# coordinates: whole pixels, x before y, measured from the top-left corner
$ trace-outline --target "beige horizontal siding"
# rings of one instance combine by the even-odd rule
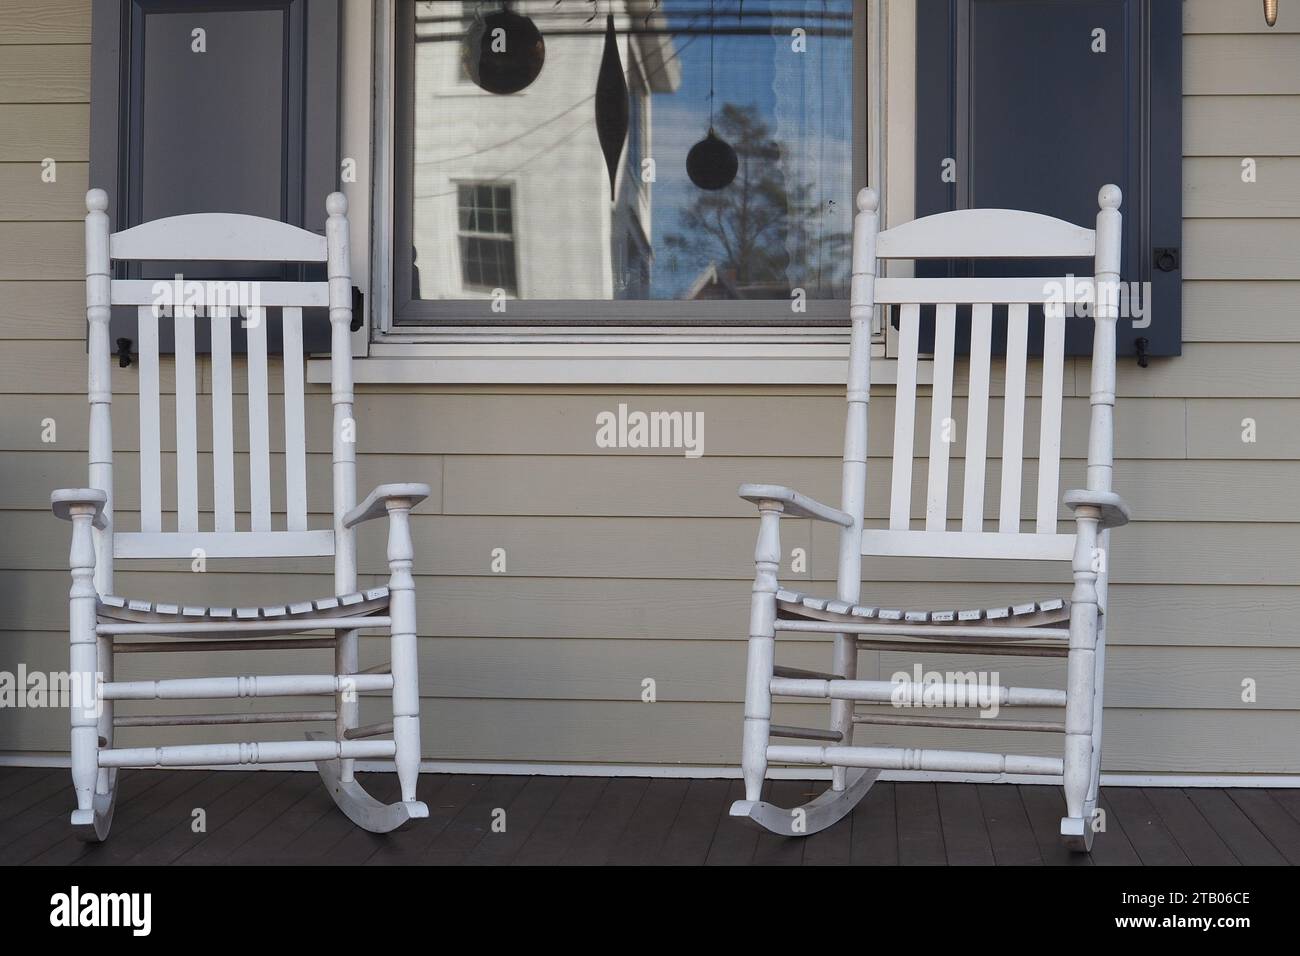
[[[360,484],[419,479],[434,487],[414,522],[426,758],[711,765],[736,763],[755,518],[734,493],[741,480],[786,482],[825,500],[837,501],[844,395],[830,387],[366,387],[357,394]],[[1285,7],[1276,30],[1265,28],[1258,4],[1189,0],[1184,5],[1184,355],[1143,368],[1120,362],[1115,485],[1130,500],[1138,521],[1113,535],[1105,767],[1109,772],[1300,773],[1300,495],[1300,257],[1300,18]],[[89,16],[84,0],[0,4],[0,455],[0,670],[66,667],[67,527],[46,512],[50,488],[84,483],[87,429],[80,208],[87,180]],[[1069,594],[1068,568],[1037,563],[867,561],[863,600],[909,607],[964,607]],[[328,562],[236,561],[194,575],[184,563],[144,562],[118,569],[116,591],[155,600],[252,605],[321,596],[333,588]],[[688,461],[679,450],[602,450],[595,446],[595,415],[618,407],[703,413],[705,457]],[[328,652],[123,657],[123,677],[329,668]],[[835,567],[835,532],[801,519],[782,522],[784,583],[829,595]],[[119,526],[136,521],[137,369],[114,369]],[[1060,743],[1038,734],[945,734],[930,730],[862,728],[858,741],[1055,753]],[[66,713],[49,710],[0,711],[0,750],[66,751]],[[1079,481],[1086,452],[1087,362],[1069,361],[1065,381],[1062,486]],[[1002,682],[1062,687],[1061,662],[921,656],[926,668],[995,670]],[[308,412],[309,475],[327,474],[330,445],[327,387],[312,386]],[[828,644],[814,635],[785,635],[777,654],[791,665],[824,668]],[[362,586],[385,582],[384,532],[379,525],[361,530]],[[125,745],[232,739],[227,729],[128,731]],[[874,456],[892,433],[893,399],[878,388],[869,410]],[[1026,478],[1033,482],[1041,369],[1030,363]],[[868,514],[884,516],[888,459],[871,458]],[[825,721],[823,704],[778,705],[777,720],[811,726]],[[199,362],[199,447],[209,441],[211,375]],[[912,654],[863,654],[863,674],[910,668]],[[163,499],[170,505],[175,425],[165,413]],[[130,703],[122,712],[212,710],[212,702]],[[309,481],[308,505],[317,522],[328,521],[328,483]],[[992,428],[987,506],[991,512],[1001,434]],[[300,736],[302,727],[252,728],[252,739]],[[953,489],[960,477],[965,435],[959,401]],[[991,417],[1001,416],[1002,366],[994,362]],[[239,494],[244,495],[246,436],[237,431]],[[365,661],[383,660],[384,639],[363,639]],[[58,160],[57,182],[40,182],[43,158]],[[492,549],[505,548],[507,573],[490,573]],[[1257,182],[1241,183],[1242,158],[1257,160]],[[364,699],[364,719],[381,719],[383,700]],[[919,516],[924,466],[914,475],[913,514]],[[273,460],[274,501],[282,507],[280,459]],[[640,702],[645,679],[655,680],[656,703]],[[806,552],[807,571],[791,570],[793,548]],[[1256,701],[1242,701],[1243,681],[1257,683]],[[1245,419],[1254,422],[1256,441],[1241,440]],[[57,423],[56,441],[42,441],[48,419]],[[311,702],[273,701],[288,710]]]

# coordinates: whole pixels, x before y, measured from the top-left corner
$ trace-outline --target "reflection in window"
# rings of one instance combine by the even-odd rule
[[[531,19],[545,39],[545,60],[539,76],[520,92],[500,96],[465,81],[461,47],[468,21],[502,9],[498,0],[464,2],[413,3],[414,45],[410,82],[411,239],[420,300],[462,300],[499,287],[524,300],[681,300],[689,298],[787,300],[800,288],[809,299],[847,299],[852,208],[854,68],[852,0],[609,0],[594,19],[589,1],[517,0],[508,9]],[[607,8],[614,14],[619,53],[629,92],[629,123],[611,202],[608,174],[597,136],[594,105]],[[711,127],[736,150],[739,169],[732,183],[714,192],[698,188],[686,174],[686,155]]]
[[[518,293],[516,274],[512,214],[512,192],[510,187],[483,183],[473,184],[458,184],[458,216],[462,281],[464,289],[490,293],[499,288],[512,296]]]

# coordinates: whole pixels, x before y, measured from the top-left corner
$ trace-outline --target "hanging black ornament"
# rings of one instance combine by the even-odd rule
[[[540,74],[545,60],[545,45],[543,37],[531,18],[512,12],[504,2],[501,9],[483,17],[476,17],[467,32],[462,45],[462,61],[467,76],[485,91],[496,94],[516,93],[528,87]]]
[[[705,138],[695,144],[688,153],[686,165],[689,178],[699,188],[711,191],[720,190],[734,181],[738,171],[738,159],[735,149],[716,134],[713,125],[714,95],[714,62],[715,28],[713,0],[710,0],[710,24],[709,69],[710,81],[709,102],[710,126]]]
[[[706,137],[695,144],[688,153],[686,165],[689,178],[699,188],[712,191],[722,189],[734,181],[738,171],[738,159],[735,149],[710,128]]]
[[[617,169],[629,128],[628,88],[618,46],[614,17],[608,14],[603,55],[599,70],[595,98],[595,120],[597,133],[609,174],[611,200],[615,199],[615,185]]]

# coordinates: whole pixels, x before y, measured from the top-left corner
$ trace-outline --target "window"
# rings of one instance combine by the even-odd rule
[[[462,183],[457,185],[459,235],[462,287],[464,291],[492,293],[499,288],[509,295],[518,295],[512,217],[512,191],[509,186],[486,183]]]
[[[842,326],[846,323],[854,190],[866,181],[865,62],[865,4],[851,0],[612,0],[597,7],[575,0],[440,2],[398,0],[394,25],[392,303],[390,329],[489,326]],[[517,92],[495,93],[467,79],[467,38],[475,21],[504,11],[530,20],[545,41],[540,74]],[[606,10],[613,14],[618,64],[627,88],[627,113],[616,157],[607,160],[600,143],[597,88],[606,52]],[[688,175],[687,156],[711,129],[736,152],[736,178],[719,190],[703,190]],[[494,303],[494,289],[510,300],[504,314]]]

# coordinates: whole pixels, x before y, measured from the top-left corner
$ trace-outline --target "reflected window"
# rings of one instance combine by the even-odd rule
[[[458,208],[458,227],[462,285],[465,290],[492,293],[499,289],[510,295],[518,295],[512,210],[513,199],[511,187],[490,183],[462,183],[457,186]]]
[[[512,301],[509,319],[592,322],[834,324],[847,318],[854,188],[864,179],[863,70],[855,66],[855,43],[863,47],[860,3],[841,0],[615,0],[597,6],[576,0],[401,3],[398,18],[395,322],[507,322],[483,297],[499,288]],[[499,48],[509,52],[521,19],[541,34],[544,49],[535,78],[515,92],[493,92],[474,80],[466,60],[479,55],[466,39],[500,25]],[[712,131],[734,153],[736,174],[719,189],[704,188],[686,162],[693,147]],[[597,85],[614,70],[626,83],[627,110],[598,111]],[[616,130],[617,157],[607,158],[598,130]],[[613,14],[614,63],[608,52],[606,10]],[[530,44],[513,68],[540,53]]]

